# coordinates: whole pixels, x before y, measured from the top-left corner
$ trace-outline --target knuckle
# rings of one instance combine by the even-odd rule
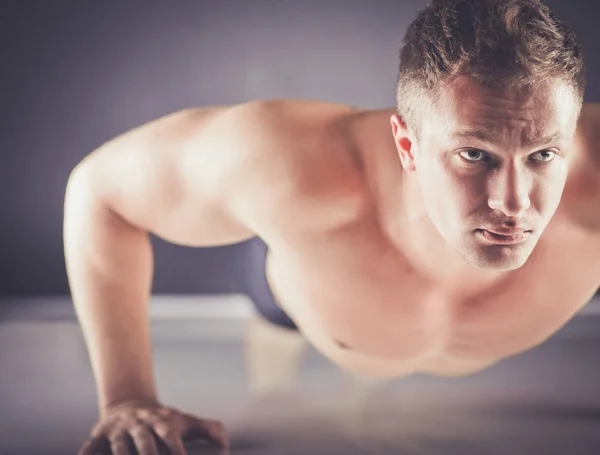
[[[150,426],[154,425],[163,420],[158,414],[154,412],[150,412],[146,411],[147,412],[141,412],[137,415],[136,420],[136,424],[141,425]]]
[[[162,417],[168,417],[172,415],[173,413],[173,411],[169,408],[164,407],[158,410],[158,414]]]
[[[164,422],[160,422],[155,425],[154,429],[157,435],[164,439],[171,439],[176,436],[176,433],[172,426],[171,426]]]
[[[132,418],[128,423],[128,427],[130,430],[133,429],[141,427],[145,427],[146,425],[145,421],[141,419],[137,418]]]
[[[222,431],[224,430],[224,426],[222,422],[214,420],[200,420],[196,423],[202,428],[204,428],[208,430],[217,431]]]
[[[111,441],[116,440],[123,439],[124,437],[124,431],[123,427],[118,426],[120,427],[112,426],[114,427],[106,428],[103,434]]]
[[[140,419],[144,419],[144,420],[152,417],[155,413],[153,412],[149,409],[145,408],[141,408],[141,409],[136,410],[136,417]]]
[[[105,434],[106,434],[107,426],[103,423],[98,423],[100,424],[96,424],[92,429],[90,434],[91,436],[90,440],[91,439],[100,437]]]
[[[146,426],[139,424],[134,426],[129,430],[129,431],[132,436],[144,436],[149,434],[149,430]]]

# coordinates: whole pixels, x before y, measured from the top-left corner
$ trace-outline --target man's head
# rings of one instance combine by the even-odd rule
[[[413,173],[422,194],[424,208],[439,233],[473,267],[493,270],[513,270],[524,264],[558,206],[566,180],[573,139],[585,88],[585,74],[582,50],[571,31],[537,0],[434,0],[409,27],[401,54],[397,101],[398,114],[392,118],[394,137],[405,170]],[[490,242],[481,230],[500,232],[512,229],[530,231],[522,242],[506,245]]]

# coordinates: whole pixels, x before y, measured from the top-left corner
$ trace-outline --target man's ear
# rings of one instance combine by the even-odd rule
[[[394,140],[402,165],[406,171],[414,171],[416,168],[413,153],[413,144],[411,140],[412,136],[405,122],[398,114],[394,114],[390,119]]]

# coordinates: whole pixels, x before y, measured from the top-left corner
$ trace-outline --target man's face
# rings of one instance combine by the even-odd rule
[[[458,78],[443,88],[440,98],[433,110],[422,115],[421,138],[416,142],[397,115],[392,121],[397,145],[405,170],[413,172],[421,192],[424,209],[441,236],[472,266],[481,269],[507,271],[519,268],[526,262],[542,233],[558,207],[566,181],[579,110],[574,94],[567,84],[557,81],[548,85],[536,87],[521,95],[511,90],[503,91],[488,89],[467,78]],[[514,230],[523,238],[517,240],[492,234],[511,234]]]

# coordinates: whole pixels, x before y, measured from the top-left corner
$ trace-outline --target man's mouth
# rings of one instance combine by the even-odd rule
[[[513,244],[521,242],[525,240],[528,235],[529,235],[530,231],[523,231],[510,235],[506,235],[500,234],[486,230],[482,229],[475,230],[484,238],[488,241],[495,244]]]

